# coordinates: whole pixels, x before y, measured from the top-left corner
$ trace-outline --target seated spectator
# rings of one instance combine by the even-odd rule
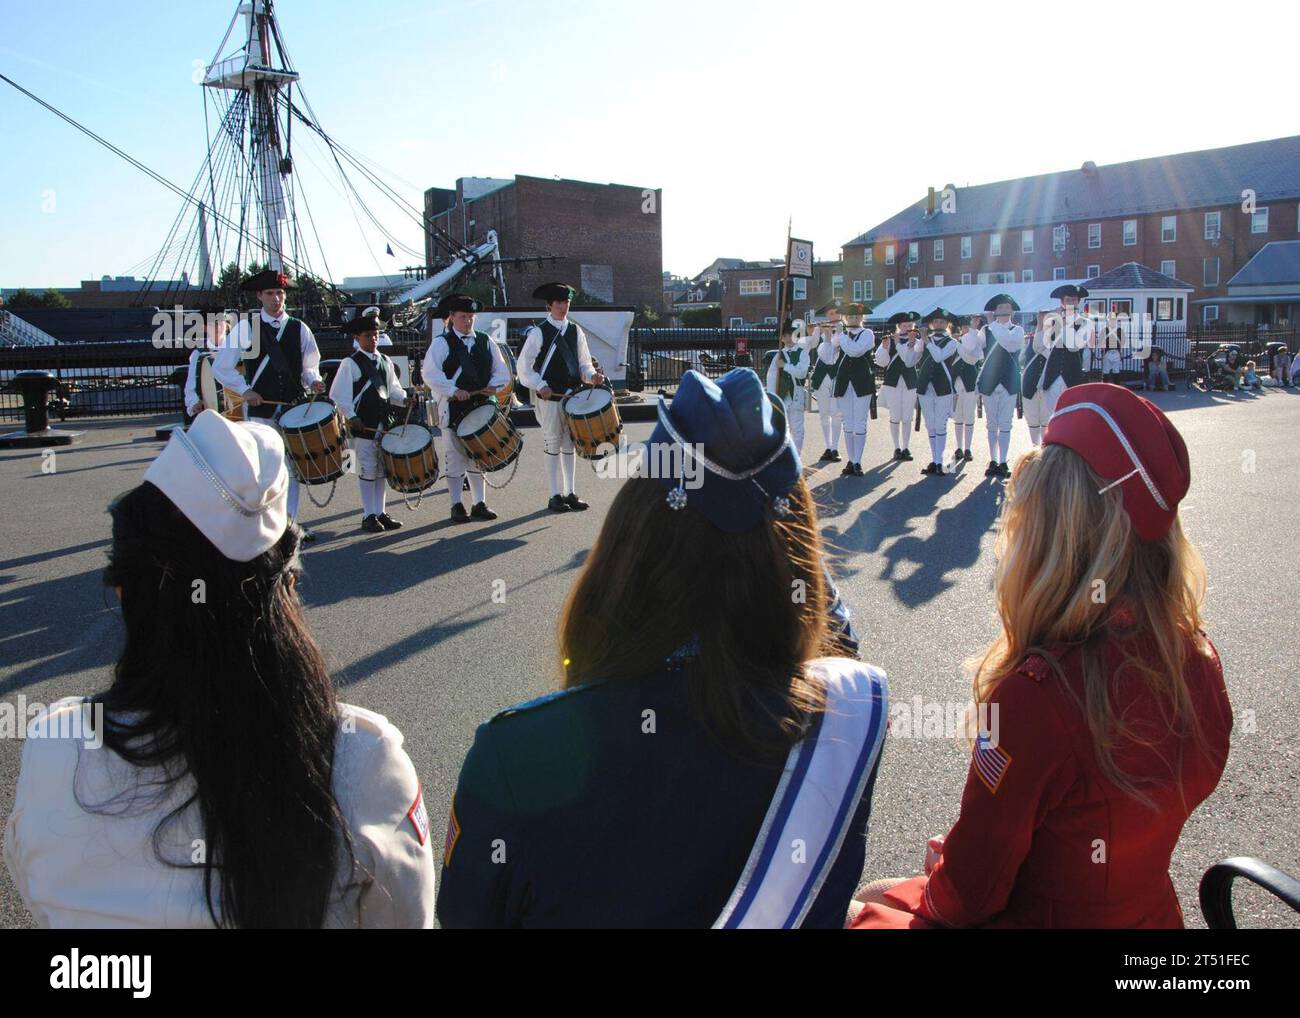
[[[1042,448],[1030,450],[1015,467],[998,536],[995,595],[1004,631],[972,664],[977,728],[958,819],[945,837],[931,839],[921,877],[863,888],[857,927],[1182,927],[1183,915],[1167,868],[1187,816],[1216,788],[1227,759],[1232,718],[1219,659],[1199,620],[1206,575],[1198,553],[1181,529],[1177,508],[1189,485],[1188,454],[1180,434],[1156,407],[1123,387],[1087,383],[1066,390],[1046,430]]]
[[[1270,372],[1275,384],[1279,386],[1289,386],[1294,383],[1293,374],[1293,358],[1288,348],[1282,347],[1276,350],[1271,359]]]
[[[1164,351],[1158,347],[1152,347],[1148,360],[1146,385],[1148,389],[1159,391],[1167,391],[1170,387],[1167,359]]]
[[[108,690],[86,701],[65,698],[38,721],[46,736],[25,742],[14,807],[5,830],[5,855],[15,886],[42,927],[431,927],[435,873],[419,781],[397,730],[380,715],[338,702],[324,660],[305,623],[296,590],[299,535],[285,513],[288,479],[281,436],[265,424],[233,422],[205,409],[186,433],[177,429],[140,484],[112,504],[112,544],[104,582],[118,592],[126,639]]]
[[[623,485],[563,609],[557,642],[563,690],[504,711],[480,727],[461,771],[450,814],[437,914],[443,927],[839,927],[864,862],[865,835],[887,711],[884,673],[842,655],[846,619],[825,570],[814,503],[787,432],[781,402],[769,396],[755,371],[738,367],[715,381],[689,370],[646,447],[645,469]]]
[[[1257,372],[1257,366],[1255,360],[1248,360],[1242,377],[1243,385],[1253,390],[1262,390],[1262,384]]]

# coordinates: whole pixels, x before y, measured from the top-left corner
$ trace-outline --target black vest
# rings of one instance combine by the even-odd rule
[[[905,364],[901,356],[901,349],[906,344],[907,340],[904,334],[896,333],[885,338],[882,343],[888,344],[888,351],[890,359],[884,373],[884,385],[888,387],[895,387],[901,381],[906,388],[915,390],[917,383],[915,366],[910,367]]]
[[[450,380],[460,368],[462,372],[456,382],[457,387],[471,393],[490,386],[493,361],[489,335],[478,331],[474,332],[475,342],[472,351],[454,331],[449,331],[443,335],[448,347],[448,355],[441,365],[442,372]]]
[[[266,400],[290,403],[297,401],[303,394],[302,377],[301,321],[291,317],[286,322],[278,342],[276,338],[277,329],[259,315],[257,319],[260,329],[260,349],[262,356],[252,371],[258,377],[252,388]],[[248,407],[248,417],[270,419],[282,408],[264,403],[255,407]]]
[[[876,390],[873,356],[873,351],[868,351],[858,356],[851,356],[841,348],[841,354],[836,363],[835,376],[834,397],[839,398],[845,396],[851,387],[855,396],[862,397],[875,394]],[[863,330],[859,329],[854,335],[855,339]]]
[[[928,339],[926,345],[916,367],[917,390],[920,395],[925,395],[928,388],[933,385],[935,395],[941,397],[951,394],[953,390],[950,380],[950,370],[944,370],[951,358],[946,362],[937,362],[932,358],[928,347],[931,342],[942,350],[956,342],[948,333],[941,333],[937,335],[932,334]]]
[[[978,377],[977,386],[979,392],[985,396],[991,396],[1000,384],[1008,394],[1014,396],[1020,392],[1020,367],[1015,356],[1011,354],[995,340],[990,326],[986,326],[982,331],[985,341],[986,355]]]
[[[581,384],[580,369],[577,354],[577,327],[571,322],[566,321],[563,334],[548,321],[544,320],[538,326],[544,338],[533,366],[534,372],[541,373],[546,384],[553,392],[562,393]],[[543,374],[542,367],[552,346],[557,347]]]
[[[353,405],[355,414],[367,428],[376,428],[388,422],[392,409],[388,400],[381,392],[387,385],[386,356],[377,352],[374,360],[358,349],[350,358],[360,370],[360,381],[354,383]],[[356,394],[365,388],[358,399]]]

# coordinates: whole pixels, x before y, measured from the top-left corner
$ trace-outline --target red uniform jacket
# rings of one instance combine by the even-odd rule
[[[1156,699],[1142,687],[1131,667],[1118,672],[1121,643],[1114,639],[1103,649],[1119,713],[1154,745],[1116,747],[1115,760],[1125,774],[1140,781],[1157,809],[1143,805],[1106,778],[1099,767],[1085,718],[1044,656],[1031,655],[991,695],[998,706],[996,745],[977,743],[965,785],[959,818],[945,838],[941,858],[929,875],[913,878],[886,892],[891,906],[868,905],[853,924],[854,928],[951,927],[1179,928],[1184,922],[1168,869],[1171,855],[1187,816],[1214,790],[1226,763],[1232,717],[1217,651],[1206,657],[1189,646],[1185,674],[1205,744],[1169,733]],[[1058,655],[1065,682],[1082,691],[1082,654],[1077,648]],[[1151,660],[1149,649],[1132,640],[1128,649]],[[1172,780],[1181,763],[1182,787]],[[984,727],[994,729],[991,713]]]

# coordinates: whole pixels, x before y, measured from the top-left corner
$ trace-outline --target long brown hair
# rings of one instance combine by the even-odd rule
[[[1185,675],[1188,653],[1212,654],[1201,630],[1200,608],[1205,592],[1205,569],[1199,553],[1185,535],[1177,518],[1162,539],[1148,542],[1137,538],[1117,487],[1102,493],[1105,484],[1073,449],[1052,445],[1033,449],[1019,460],[1008,486],[996,548],[995,596],[1004,631],[987,649],[969,662],[975,703],[989,703],[999,683],[1030,653],[1038,652],[1054,663],[1051,648],[1082,647],[1084,684],[1081,698],[1075,696],[1087,721],[1100,767],[1108,778],[1139,801],[1150,802],[1134,778],[1122,772],[1115,762],[1116,749],[1133,744],[1150,745],[1158,740],[1139,733],[1119,715],[1113,698],[1120,674],[1137,676],[1162,705],[1171,732],[1201,738]],[[1127,639],[1120,641],[1123,664],[1108,675],[1100,653],[1112,634],[1116,604],[1125,608]],[[1138,644],[1150,649],[1154,664],[1132,652]]]
[[[721,743],[739,757],[771,762],[782,759],[804,732],[810,717],[824,707],[823,690],[803,673],[803,664],[813,657],[835,654],[826,620],[827,596],[822,547],[812,495],[801,478],[789,494],[791,514],[783,519],[770,517],[748,533],[725,533],[688,507],[677,511],[666,506],[664,486],[656,479],[638,477],[628,480],[614,500],[595,545],[567,599],[559,621],[559,647],[565,687],[602,679],[630,679],[662,671],[666,657],[695,640],[694,680],[688,684],[697,715]],[[757,734],[753,720],[756,708],[777,722],[778,738]]]

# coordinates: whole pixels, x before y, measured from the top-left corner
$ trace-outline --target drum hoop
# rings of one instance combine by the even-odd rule
[[[297,403],[283,409],[276,420],[280,427],[287,433],[302,433],[315,429],[320,430],[324,424],[339,413],[337,406],[331,401],[323,399],[317,399]],[[285,416],[300,408],[308,408],[303,412],[312,412],[310,408],[317,405],[330,411],[318,421],[306,421],[301,424],[286,424],[284,420]]]

